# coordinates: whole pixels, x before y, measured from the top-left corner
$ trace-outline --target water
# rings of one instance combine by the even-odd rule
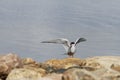
[[[52,39],[61,38],[61,37],[69,39],[70,41],[74,41],[79,37],[83,37],[87,39],[87,41],[79,44],[77,47],[77,52],[75,55],[75,57],[83,58],[95,56],[115,56],[119,56],[120,54],[120,26],[119,28],[120,22],[120,0],[19,0],[21,1],[13,0],[1,0],[0,3],[0,54],[6,54],[10,52],[16,53],[17,54],[22,57],[30,57],[38,61],[44,61],[53,58],[63,58],[67,57],[67,55],[63,55],[65,52],[64,48],[60,45],[52,44],[44,44],[40,43],[41,41],[46,40]]]

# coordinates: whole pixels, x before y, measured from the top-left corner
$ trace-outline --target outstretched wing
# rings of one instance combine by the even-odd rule
[[[76,40],[75,45],[81,42],[83,42],[87,40],[84,38],[80,38]]]
[[[50,40],[46,41],[42,41],[41,43],[54,43],[59,44],[63,44],[63,46],[67,52],[69,45],[70,47],[70,41],[69,43],[68,39],[63,38],[59,38],[59,39]]]

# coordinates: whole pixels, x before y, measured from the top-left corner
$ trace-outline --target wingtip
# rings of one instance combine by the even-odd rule
[[[45,43],[45,41],[41,41],[40,43]]]
[[[43,43],[51,43],[53,42],[45,41],[40,42]]]
[[[87,41],[88,40],[84,38],[80,38],[82,42],[83,41]]]

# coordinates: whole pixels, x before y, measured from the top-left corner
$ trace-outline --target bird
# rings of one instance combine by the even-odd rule
[[[52,43],[59,44],[63,44],[63,46],[65,49],[68,56],[73,58],[76,51],[76,46],[78,43],[86,41],[86,39],[84,38],[79,38],[75,40],[77,41],[73,42],[69,42],[69,40],[65,38],[57,38],[59,39],[55,39],[46,41],[42,41],[41,43]]]

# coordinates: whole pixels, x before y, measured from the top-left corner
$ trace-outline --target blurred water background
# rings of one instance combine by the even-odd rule
[[[66,38],[70,40],[70,41],[74,41],[79,37],[83,37],[87,39],[87,41],[79,44],[77,47],[77,51],[74,57],[83,58],[95,56],[119,56],[120,54],[120,0],[18,0],[0,0],[0,54],[6,54],[10,52],[16,53],[17,54],[22,57],[30,57],[38,61],[44,61],[53,58],[63,58],[67,57],[67,55],[63,55],[65,52],[64,48],[60,45],[52,44],[44,44],[40,43],[41,41],[46,40],[60,38]]]

